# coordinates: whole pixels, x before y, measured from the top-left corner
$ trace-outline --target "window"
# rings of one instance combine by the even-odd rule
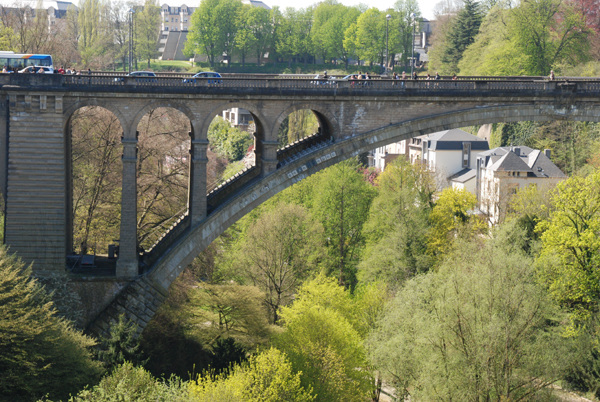
[[[468,168],[470,164],[471,143],[469,142],[463,142],[462,157],[462,167],[464,168]]]

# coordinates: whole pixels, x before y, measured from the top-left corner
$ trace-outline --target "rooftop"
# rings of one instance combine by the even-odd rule
[[[487,151],[479,153],[477,157],[483,157],[486,161],[486,167],[494,171],[513,171],[526,172],[528,176],[541,177],[567,177],[550,159],[544,152],[524,146],[500,147]]]

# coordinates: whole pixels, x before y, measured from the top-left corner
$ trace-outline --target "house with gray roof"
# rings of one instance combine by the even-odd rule
[[[506,215],[511,197],[521,188],[533,185],[539,188],[543,187],[550,188],[567,177],[550,159],[551,154],[550,150],[539,151],[525,146],[501,147],[479,153],[476,162],[476,178],[477,186],[476,193],[478,197],[479,209],[488,217],[490,224],[496,224],[502,221]]]

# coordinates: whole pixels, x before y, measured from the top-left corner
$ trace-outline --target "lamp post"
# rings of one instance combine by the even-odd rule
[[[387,74],[387,72],[389,64],[389,56],[388,37],[388,30],[389,20],[391,19],[391,15],[387,13],[386,18],[386,56],[385,63],[385,67],[384,71],[386,76]]]
[[[128,68],[128,72],[130,73],[132,69],[133,59],[133,21],[134,11],[132,7],[129,11],[129,53]]]
[[[416,22],[415,17],[416,19],[416,15],[415,13],[411,13],[412,24],[413,26],[412,41],[412,45],[411,64],[411,78],[413,77],[414,65],[414,46],[415,28]]]

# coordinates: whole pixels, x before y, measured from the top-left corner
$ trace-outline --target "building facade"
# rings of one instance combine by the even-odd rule
[[[567,177],[550,159],[550,150],[539,151],[525,146],[518,147],[500,147],[478,154],[476,165],[477,193],[480,212],[488,217],[489,223],[493,225],[502,221],[506,216],[511,198],[521,188],[533,185],[539,188],[550,188]]]

